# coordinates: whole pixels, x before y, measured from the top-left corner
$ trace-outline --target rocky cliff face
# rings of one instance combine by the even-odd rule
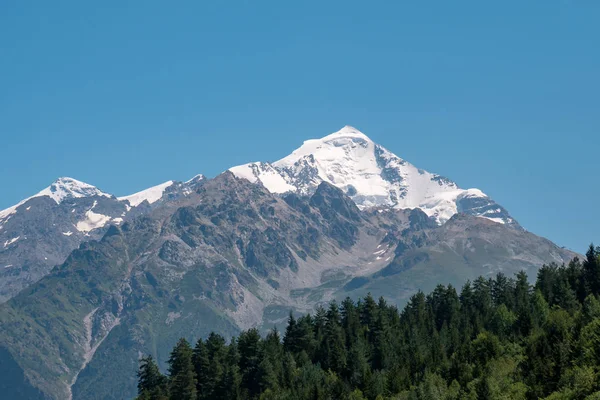
[[[121,224],[126,213],[126,206],[113,197],[80,182],[74,187],[76,181],[63,178],[55,182],[45,191],[0,214],[0,303],[13,296],[23,288],[35,282],[48,273],[52,267],[63,262],[72,251],[78,247],[81,242],[92,239],[99,239],[104,232],[103,227],[108,223]]]
[[[574,255],[524,230],[461,213],[442,225],[419,209],[403,210],[386,207],[360,210],[341,188],[322,181],[307,195],[295,192],[279,195],[228,172],[184,192],[175,191],[168,201],[157,201],[135,216],[109,227],[99,241],[84,242],[68,256],[66,262],[1,306],[0,363],[5,370],[0,376],[0,386],[8,393],[29,393],[27,398],[36,398],[40,392],[48,398],[101,399],[132,397],[135,393],[135,374],[139,354],[154,354],[163,365],[174,342],[183,335],[192,340],[213,330],[228,336],[248,327],[282,323],[291,309],[301,312],[311,311],[317,304],[348,295],[355,296],[370,290],[400,304],[419,287],[425,289],[441,281],[459,285],[469,277],[502,271],[508,274],[522,268],[533,270],[545,263],[566,261]]]
[[[69,178],[60,178],[45,189],[33,196],[8,209],[0,211],[0,304],[15,295],[20,291],[48,274],[53,267],[63,263],[69,254],[83,242],[100,239],[111,225],[119,226],[125,221],[148,212],[162,202],[175,200],[190,193],[203,182],[203,177],[199,176],[185,183],[173,182],[119,199],[91,185]]]

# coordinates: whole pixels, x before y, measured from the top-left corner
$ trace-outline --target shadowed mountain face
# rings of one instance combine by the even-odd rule
[[[458,213],[443,225],[419,209],[372,208],[361,211],[341,189],[322,181],[309,194],[289,193],[281,196],[228,172],[166,201],[160,201],[117,226],[109,226],[100,241],[86,241],[68,256],[65,262],[0,307],[0,363],[4,372],[0,377],[0,387],[33,399],[42,395],[53,399],[114,399],[135,396],[137,364],[140,354],[153,354],[163,366],[173,345],[181,335],[193,340],[214,330],[229,337],[244,328],[282,323],[291,309],[301,312],[311,311],[317,304],[349,295],[353,297],[371,291],[401,305],[418,288],[426,290],[441,282],[461,285],[466,279],[501,271],[509,275],[523,268],[532,273],[544,263],[569,261],[574,255],[531,233],[483,218]]]

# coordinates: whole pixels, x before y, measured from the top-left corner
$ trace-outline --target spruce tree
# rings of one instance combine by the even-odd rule
[[[299,354],[303,352],[312,360],[315,356],[318,345],[313,326],[313,320],[310,314],[302,317],[297,321],[297,331],[293,346],[296,350],[296,354]]]
[[[242,378],[242,388],[247,391],[251,397],[257,395],[260,391],[259,380],[258,376],[259,372],[259,365],[261,361],[261,338],[257,329],[252,329],[241,333],[238,339],[238,349],[240,357],[239,365]]]
[[[239,354],[237,348],[237,343],[235,339],[232,339],[231,343],[228,349],[225,364],[224,370],[222,374],[221,380],[218,384],[215,393],[215,398],[234,400],[242,399],[241,388],[241,377],[238,364],[239,362]]]
[[[202,339],[199,339],[193,351],[192,360],[197,380],[196,388],[198,400],[202,400],[209,399],[213,392],[214,386],[214,382],[210,382],[210,362],[208,352]]]
[[[192,359],[193,351],[186,339],[181,338],[171,353],[169,360],[169,370],[170,384],[169,391],[170,399],[175,400],[196,400],[196,381]]]
[[[330,369],[339,375],[344,373],[346,369],[346,352],[344,334],[341,327],[341,318],[338,306],[336,302],[332,301],[327,312],[327,320],[325,328],[325,334],[324,359],[325,363],[324,367]]]
[[[286,329],[283,342],[284,348],[287,351],[295,353],[299,352],[299,327],[298,327],[292,311],[290,311],[288,319],[288,323]]]
[[[138,399],[146,399],[153,400],[166,399],[168,393],[167,382],[167,378],[161,374],[157,365],[152,356],[146,356],[141,359],[138,374]]]
[[[600,260],[599,258],[600,254],[593,244],[591,244],[588,249],[586,253],[586,259],[583,264],[583,268],[585,285],[588,294],[599,295],[600,293]]]

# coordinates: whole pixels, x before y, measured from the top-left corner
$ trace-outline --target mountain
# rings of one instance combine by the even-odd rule
[[[441,225],[457,213],[464,213],[521,228],[507,211],[478,189],[461,189],[449,179],[417,168],[371,140],[365,134],[352,127],[346,126],[339,131],[319,139],[308,140],[290,155],[274,163],[253,163],[231,168],[235,175],[263,185],[271,192],[276,194],[295,193],[299,195],[311,195],[322,181],[342,189],[361,210],[376,207],[391,207],[397,209],[420,209]],[[204,177],[199,175],[186,182],[169,181],[134,194],[117,198],[91,185],[69,178],[60,178],[47,188],[0,213],[0,303],[6,301],[28,285],[46,275],[52,267],[63,262],[71,251],[87,240],[100,238],[110,224],[119,224],[128,219],[149,211],[159,203],[188,194]],[[39,203],[31,213],[31,202]]]
[[[135,373],[140,354],[153,354],[164,367],[169,351],[180,335],[192,340],[214,330],[229,337],[251,326],[271,327],[284,322],[290,309],[305,313],[321,303],[370,290],[401,305],[419,287],[426,289],[441,281],[459,286],[467,279],[483,274],[513,273],[523,268],[532,273],[544,263],[569,261],[574,255],[526,231],[470,215],[458,214],[441,226],[419,209],[372,208],[361,210],[341,189],[322,181],[310,195],[272,193],[265,188],[227,172],[215,178],[201,181],[192,192],[158,203],[148,211],[107,230],[101,240],[85,242],[48,275],[26,289],[0,307],[0,366],[0,386],[9,397],[19,393],[30,393],[24,398],[81,399],[114,399],[135,396]]]
[[[542,264],[569,262],[575,254],[525,230],[506,211],[478,189],[462,189],[446,178],[418,169],[372,141],[354,128],[348,127],[321,139],[308,141],[291,155],[273,163],[254,163],[233,168],[209,180],[200,175],[187,182],[170,181],[119,199],[90,185],[64,177],[39,193],[0,213],[0,293],[6,301],[0,305],[0,390],[6,398],[43,399],[117,399],[134,397],[136,388],[135,374],[140,355],[152,354],[164,369],[169,352],[178,338],[185,335],[190,342],[215,330],[228,338],[249,327],[269,328],[285,323],[291,309],[296,313],[310,312],[315,306],[350,296],[356,298],[370,292],[401,307],[416,290],[431,290],[440,282],[460,287],[467,279],[525,270],[532,279]]]
[[[28,285],[35,282],[48,273],[52,267],[63,262],[70,253],[84,240],[99,239],[103,234],[102,228],[108,223],[117,224],[122,223],[127,208],[115,198],[91,185],[69,178],[60,178],[39,193],[0,213],[0,302],[7,300]]]
[[[165,184],[128,196],[117,198],[89,184],[67,177],[59,178],[48,187],[33,196],[23,200],[16,205],[0,212],[0,303],[5,301],[44,276],[56,265],[62,264],[70,253],[85,241],[101,238],[110,225],[119,225],[129,218],[147,212],[159,200],[165,201],[185,195],[204,179],[201,174],[185,183],[171,181]]]
[[[361,209],[377,206],[388,206],[400,209],[418,208],[441,224],[445,222],[458,212],[483,217],[499,223],[504,223],[518,226],[517,222],[509,215],[507,211],[478,189],[461,189],[448,178],[419,169],[368,138],[365,134],[350,126],[346,126],[340,130],[323,138],[305,141],[303,145],[286,157],[273,163],[261,162],[247,164],[231,168],[231,172],[252,182],[259,182],[273,193],[295,192],[304,195],[312,193],[321,182],[327,182],[342,189]]]

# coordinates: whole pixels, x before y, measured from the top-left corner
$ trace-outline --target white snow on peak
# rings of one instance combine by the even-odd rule
[[[112,197],[112,195],[103,192],[94,186],[88,184],[69,177],[63,177],[58,179],[51,185],[47,188],[41,191],[33,197],[47,196],[53,199],[58,204],[59,204],[66,199],[90,197],[97,196]]]
[[[486,196],[482,191],[478,189],[473,188],[471,189],[463,190],[461,196],[461,198],[467,198],[482,197],[486,197]]]
[[[149,188],[128,196],[119,197],[118,200],[123,201],[128,201],[130,206],[135,207],[145,201],[151,204],[161,199],[163,195],[165,190],[172,185],[173,185],[174,181],[168,181],[153,187]]]
[[[319,139],[313,139],[305,141],[302,146],[294,151],[288,156],[272,164],[279,167],[286,167],[291,166],[301,158],[313,155],[319,162],[323,161],[345,159],[345,160],[362,158],[374,144],[365,134],[350,126],[349,125],[336,132]]]
[[[269,163],[251,163],[231,168],[230,170],[233,174],[239,177],[244,178],[254,183],[260,180],[260,181],[271,193],[283,193],[297,190],[296,187],[288,183],[283,175]]]
[[[351,138],[355,138],[364,140],[370,142],[371,140],[368,136],[352,126],[346,125],[340,130],[322,138],[319,140],[326,141],[342,137]]]
[[[78,231],[87,233],[95,229],[103,227],[107,223],[111,220],[112,217],[97,213],[93,211],[97,204],[95,200],[92,206],[85,214],[85,219],[78,222],[75,226]]]
[[[54,182],[48,187],[44,189],[35,195],[27,198],[15,205],[4,210],[0,211],[0,221],[5,220],[11,215],[15,213],[20,206],[33,198],[47,196],[54,200],[58,204],[59,204],[66,199],[100,196],[107,197],[112,197],[112,195],[105,193],[93,186],[69,177],[61,177]]]
[[[457,213],[459,201],[476,202],[478,198],[488,199],[484,193],[477,189],[462,190],[453,182],[441,176],[419,169],[371,140],[368,136],[351,126],[346,126],[339,130],[320,139],[307,140],[289,155],[273,163],[257,162],[234,167],[229,170],[238,177],[247,179],[251,182],[259,182],[273,193],[297,192],[304,195],[312,193],[321,182],[325,181],[338,187],[351,197],[360,208],[379,206],[388,206],[398,208],[419,208],[442,224]]]

